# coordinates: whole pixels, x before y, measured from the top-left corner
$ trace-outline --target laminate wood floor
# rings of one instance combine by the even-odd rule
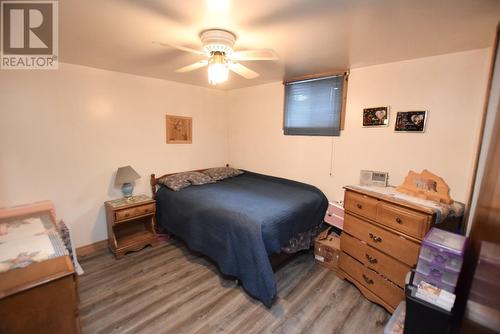
[[[83,333],[287,333],[381,333],[390,315],[382,308],[366,300],[353,285],[336,277],[335,273],[315,264],[312,252],[301,254],[277,271],[278,297],[272,308],[268,309],[256,300],[250,297],[234,281],[222,276],[213,263],[188,251],[182,242],[173,240],[126,256],[118,261],[107,250],[79,259],[86,273],[80,277],[80,315]]]

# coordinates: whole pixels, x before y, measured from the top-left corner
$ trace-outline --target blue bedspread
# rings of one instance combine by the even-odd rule
[[[239,278],[247,292],[262,301],[266,306],[270,307],[277,292],[275,279],[268,255],[280,252],[280,248],[287,243],[290,238],[308,230],[321,223],[328,204],[327,200],[323,193],[314,186],[285,179],[268,176],[247,171],[242,175],[211,184],[189,187],[177,192],[172,191],[165,187],[159,187],[156,197],[158,226],[162,231],[169,232],[183,239],[191,249],[198,251],[208,256],[218,264],[220,270],[225,274]]]

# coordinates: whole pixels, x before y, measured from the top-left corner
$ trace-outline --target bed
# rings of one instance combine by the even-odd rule
[[[173,191],[158,183],[159,178],[151,177],[152,190],[157,204],[157,224],[160,231],[170,233],[184,240],[191,249],[207,256],[216,262],[221,272],[238,278],[248,293],[270,308],[277,293],[276,284],[272,267],[269,260],[269,255],[281,252],[282,247],[288,243],[290,239],[300,234],[311,230],[321,224],[328,204],[326,197],[319,189],[310,185],[285,179],[246,171],[241,175],[212,183],[199,186],[191,186],[180,191]]]

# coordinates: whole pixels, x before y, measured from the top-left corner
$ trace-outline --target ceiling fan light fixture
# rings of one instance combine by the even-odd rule
[[[229,70],[225,55],[223,52],[218,51],[210,53],[212,54],[209,60],[208,71],[208,80],[210,84],[215,85],[227,81],[228,79]]]
[[[201,32],[200,34],[200,38],[202,42],[204,51],[206,52],[208,56],[215,52],[223,52],[226,56],[230,56],[233,52],[233,47],[236,40],[236,36],[231,32],[221,29],[209,29]]]

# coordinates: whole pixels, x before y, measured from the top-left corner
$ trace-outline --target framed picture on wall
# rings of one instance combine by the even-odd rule
[[[397,112],[395,126],[395,132],[419,132],[423,133],[425,130],[426,123],[428,116],[428,111],[407,111],[403,112]]]
[[[375,107],[373,108],[367,108],[363,109],[363,127],[372,127],[389,126],[389,107]]]
[[[166,115],[166,140],[167,144],[188,144],[192,143],[192,118],[190,117]]]

